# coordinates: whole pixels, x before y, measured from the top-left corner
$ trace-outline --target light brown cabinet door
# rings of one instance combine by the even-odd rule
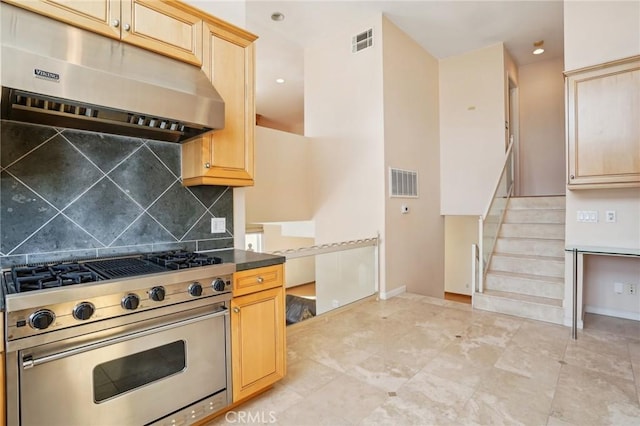
[[[286,366],[284,288],[280,287],[262,291],[239,297],[234,298],[231,303],[231,331],[233,402],[239,401],[271,385],[284,377]]]
[[[113,38],[120,39],[128,43],[198,66],[202,65],[202,19],[179,8],[159,0],[37,0],[23,1],[9,0],[7,2],[66,23]]]
[[[212,185],[253,186],[254,162],[255,99],[254,89],[255,85],[255,48],[254,42],[256,36],[216,24],[205,23],[205,40],[203,52],[203,69],[225,102],[225,129],[217,130],[201,138],[183,144],[183,185],[188,186],[205,184]]]
[[[640,56],[597,66],[566,73],[567,99],[567,111],[568,185],[569,189],[640,186],[640,104]]]
[[[76,0],[32,0],[28,1],[20,0],[2,0],[9,3],[75,26],[113,38],[120,38],[120,0],[94,0],[90,1]]]
[[[202,65],[202,19],[159,0],[122,0],[121,15],[121,37],[123,41],[198,66]]]

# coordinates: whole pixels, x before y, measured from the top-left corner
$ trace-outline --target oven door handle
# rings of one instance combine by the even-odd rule
[[[171,324],[165,325],[142,331],[136,332],[120,337],[110,339],[57,353],[39,358],[34,358],[29,354],[25,354],[22,358],[22,365],[23,369],[28,369],[39,365],[68,357],[86,352],[104,347],[142,337],[194,323],[222,316],[229,316],[228,308],[223,308],[223,310],[201,316],[179,321]]]

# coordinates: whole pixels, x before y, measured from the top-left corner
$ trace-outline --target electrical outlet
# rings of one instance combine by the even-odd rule
[[[606,211],[605,218],[606,216],[606,222],[611,223],[615,223],[616,221],[616,211]]]
[[[337,308],[340,307],[340,303],[339,300],[334,299],[333,301],[332,299],[332,306],[333,308]]]
[[[627,291],[629,295],[635,295],[637,290],[635,284],[629,284],[628,287],[628,291]]]
[[[222,217],[223,218],[211,218],[211,233],[214,234],[218,234],[225,233],[226,231],[226,218]]]

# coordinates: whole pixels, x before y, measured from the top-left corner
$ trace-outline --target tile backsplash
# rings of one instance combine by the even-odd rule
[[[62,259],[91,257],[180,248],[199,251],[233,247],[233,192],[231,188],[218,186],[183,187],[180,180],[181,156],[180,145],[176,144],[13,122],[2,120],[0,126],[0,265],[4,267],[11,265]],[[226,217],[226,233],[211,234],[212,217]]]

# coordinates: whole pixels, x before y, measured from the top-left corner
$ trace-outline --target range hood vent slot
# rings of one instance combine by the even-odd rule
[[[115,110],[93,105],[83,104],[63,99],[55,98],[3,87],[2,92],[2,118],[11,120],[100,132],[117,133],[121,135],[174,142],[189,139],[209,130],[208,128],[190,126],[182,122],[165,118]]]

